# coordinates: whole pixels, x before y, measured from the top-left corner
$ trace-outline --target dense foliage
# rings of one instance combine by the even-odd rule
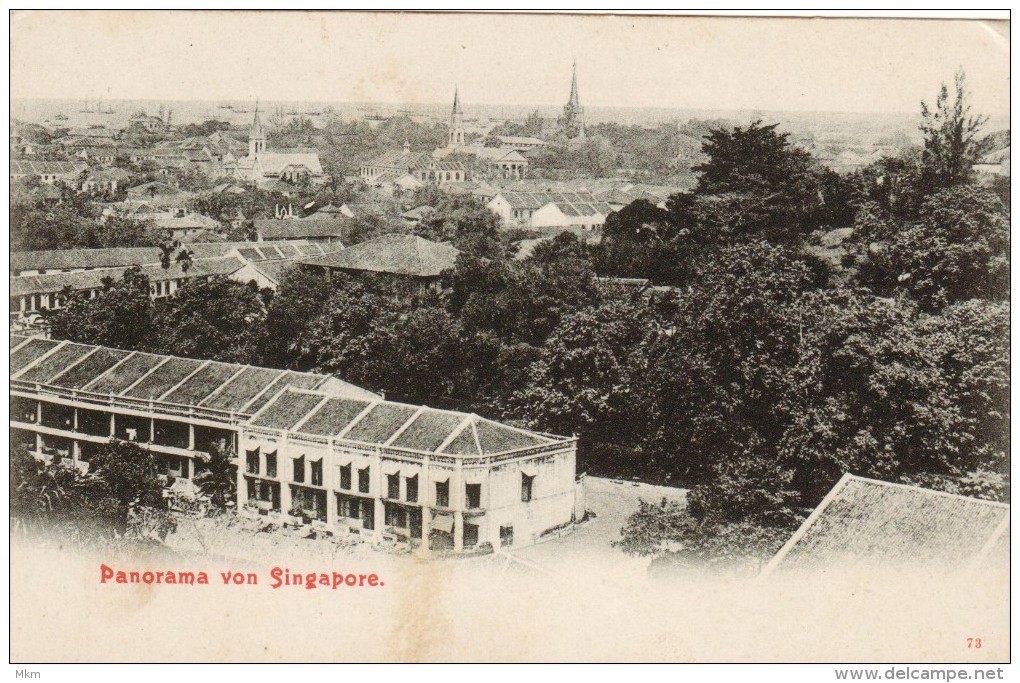
[[[845,472],[1001,499],[1009,489],[1008,211],[995,192],[970,184],[959,166],[971,155],[969,124],[934,127],[926,116],[926,153],[881,161],[858,173],[842,176],[827,171],[770,125],[709,129],[704,142],[698,187],[659,206],[640,199],[609,218],[598,245],[565,234],[541,243],[524,260],[506,257],[493,218],[474,200],[421,191],[410,203],[437,209],[411,229],[427,238],[454,241],[464,252],[446,278],[444,295],[409,296],[374,278],[331,278],[292,269],[274,295],[224,280],[187,285],[165,303],[150,304],[144,279],[134,271],[94,300],[75,299],[53,318],[54,336],[184,355],[331,373],[396,399],[468,410],[541,430],[579,436],[579,469],[604,476],[635,477],[690,487],[687,505],[645,503],[624,530],[624,551],[651,554],[667,542],[678,543],[690,559],[767,555]],[[847,235],[835,241],[844,258],[823,255],[817,236]],[[368,136],[377,142],[413,132],[391,123]],[[966,107],[940,96],[936,109],[966,120]],[[584,156],[601,143],[594,139],[569,152]],[[420,130],[411,146],[434,142]]]

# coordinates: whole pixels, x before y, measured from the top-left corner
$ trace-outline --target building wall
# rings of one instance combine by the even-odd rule
[[[405,541],[418,546],[424,538],[431,538],[434,550],[471,551],[488,542],[495,549],[501,548],[501,530],[512,529],[514,547],[533,544],[547,531],[574,521],[576,451],[574,445],[551,452],[468,466],[451,457],[417,454],[395,455],[370,447],[362,449],[268,430],[241,429],[237,503],[242,509],[249,500],[249,481],[254,482],[255,497],[279,489],[279,500],[264,501],[258,514],[286,516],[292,511],[298,512],[296,498],[309,495],[324,496],[324,509],[310,509],[319,524],[341,533],[355,533],[378,540]],[[522,477],[525,473],[533,478],[531,500],[522,501]],[[469,507],[467,485],[480,485],[479,507]],[[311,462],[321,463],[322,483],[311,482]],[[401,510],[407,526],[395,526],[394,517],[388,510]],[[477,540],[464,537],[469,524],[477,529]],[[440,530],[443,519],[452,520],[452,534]],[[360,472],[367,472],[367,490],[362,490]],[[396,491],[389,491],[390,477],[396,477]],[[270,462],[275,461],[275,476],[269,476]],[[295,472],[303,472],[303,482],[295,481]],[[445,500],[438,496],[445,483]],[[349,479],[341,471],[349,467]]]
[[[134,442],[159,456],[167,466],[167,474],[190,481],[194,474],[202,469],[208,453],[210,436],[228,447],[234,447],[237,437],[237,428],[226,423],[155,415],[146,411],[99,405],[50,395],[43,400],[23,390],[12,390],[10,421],[12,432],[18,432],[21,441],[28,444],[34,455],[46,459],[55,458],[68,464],[87,468],[90,450],[115,438]]]

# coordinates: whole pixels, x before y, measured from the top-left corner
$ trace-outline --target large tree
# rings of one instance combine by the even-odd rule
[[[138,266],[126,270],[119,281],[109,278],[104,279],[104,287],[94,299],[85,292],[66,292],[62,294],[66,304],[62,308],[51,311],[48,316],[52,336],[55,338],[132,350],[142,349],[151,333],[153,326],[153,308],[150,296],[150,282]]]
[[[943,83],[933,107],[922,100],[921,106],[922,120],[920,128],[924,136],[924,150],[921,157],[921,181],[923,190],[928,194],[966,182],[972,175],[971,167],[976,161],[978,152],[977,135],[987,118],[980,115],[972,116],[964,71],[960,70],[954,77],[954,93],[951,98],[948,86]]]

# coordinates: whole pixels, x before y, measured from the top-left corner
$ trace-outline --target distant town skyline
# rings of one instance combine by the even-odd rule
[[[670,17],[604,15],[270,12],[90,12],[15,12],[11,24],[11,99],[241,100],[433,104],[452,100],[455,86],[464,105],[563,105],[570,92],[571,64],[577,60],[580,101],[586,107],[651,107],[718,110],[860,111],[917,112],[920,100],[933,100],[940,84],[961,67],[967,74],[974,110],[995,115],[1009,112],[1009,22],[966,20]]]

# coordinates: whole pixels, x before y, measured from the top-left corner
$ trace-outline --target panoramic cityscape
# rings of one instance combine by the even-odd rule
[[[51,588],[70,608],[24,629],[17,647],[27,661],[112,661],[124,650],[91,651],[44,638],[46,628],[115,627],[78,604],[110,601],[118,583],[175,592],[175,584],[279,588],[298,603],[271,602],[287,629],[330,624],[344,634],[327,661],[603,660],[624,661],[941,661],[970,636],[969,662],[1009,661],[1009,357],[1010,191],[1009,68],[996,29],[971,33],[972,23],[751,19],[336,13],[54,13],[50,24],[30,12],[14,16],[10,134],[10,432],[13,583],[25,587],[13,611],[28,614],[41,567],[80,567],[90,578]],[[802,46],[754,42],[780,61],[827,41],[843,41],[852,70],[828,55],[771,89],[752,84],[777,67],[753,62],[748,46],[731,49],[742,64],[695,62],[739,41],[761,41],[768,25]],[[270,637],[260,624],[258,638],[213,652],[193,634],[162,642],[149,634],[130,659],[158,662],[179,645],[200,660],[319,661],[312,639],[263,651],[245,648]],[[380,650],[399,617],[366,623],[380,606],[430,620],[425,594],[445,622],[468,627],[453,648],[416,634]],[[220,46],[219,30],[271,41],[283,29],[308,40],[308,52],[287,65]],[[544,642],[508,646],[482,613],[538,618],[543,603],[561,620]],[[253,624],[262,599],[217,593],[215,601],[159,593],[152,609],[171,610],[178,599],[214,620],[232,610]],[[337,625],[294,587],[342,591],[359,623]],[[932,635],[902,626],[920,608],[985,630]],[[168,35],[181,39],[180,59],[164,68],[165,88],[144,71]],[[854,611],[855,636],[839,640],[819,608],[830,600]],[[696,627],[664,651],[650,651],[646,634],[689,618]],[[862,605],[910,604],[872,633]],[[54,59],[41,40],[80,62],[46,83]],[[877,57],[864,48],[896,34],[912,42]],[[800,618],[819,627],[804,644],[784,640]],[[754,634],[738,647],[719,639],[728,627]],[[116,62],[90,42],[107,39],[120,50]],[[918,55],[936,43],[948,53],[928,63]],[[733,82],[679,90],[725,73]],[[542,31],[572,39],[544,48]],[[839,93],[824,72],[848,74]],[[601,634],[582,643],[571,636],[587,627]],[[496,45],[519,47],[524,58],[503,55]],[[868,71],[896,55],[898,69]],[[221,53],[221,69],[197,68]]]

